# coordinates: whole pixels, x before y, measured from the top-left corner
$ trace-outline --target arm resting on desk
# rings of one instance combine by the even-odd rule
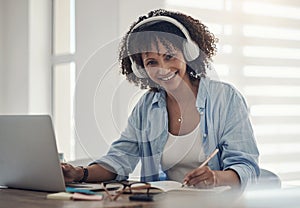
[[[229,170],[221,171],[214,171],[216,179],[216,186],[231,186],[232,188],[235,187],[239,187],[240,185],[240,180],[238,175],[235,171],[228,169]]]
[[[87,181],[90,182],[94,182],[105,181],[112,180],[116,178],[116,173],[106,168],[101,165],[97,164],[93,164],[87,167],[89,171],[89,176]]]
[[[86,182],[98,182],[102,181],[111,180],[115,178],[116,176],[117,175],[108,169],[98,164],[93,164],[85,168],[89,169],[88,170],[88,174]],[[65,182],[68,183],[72,182],[76,182],[80,181],[83,177],[84,176],[84,172],[82,168],[80,167],[75,167],[69,164],[64,163],[63,165],[62,163],[62,168],[64,176]]]

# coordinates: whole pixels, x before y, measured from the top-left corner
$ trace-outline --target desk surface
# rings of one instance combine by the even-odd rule
[[[201,207],[218,208],[222,207],[239,208],[245,207],[249,208],[253,207],[257,208],[264,207],[262,208],[293,207],[300,208],[300,188],[290,190],[263,190],[251,191],[243,194],[243,195],[235,193],[224,193],[220,194],[197,192],[168,192],[160,199],[154,202],[134,202],[128,200],[128,195],[123,195],[116,202],[112,202],[107,199],[100,201],[83,201],[61,200],[46,199],[47,192],[40,192],[14,189],[0,189],[0,208],[9,207],[35,208],[39,207],[48,208],[85,207],[83,208],[96,207],[157,207],[161,208],[170,207],[174,208],[181,207]]]

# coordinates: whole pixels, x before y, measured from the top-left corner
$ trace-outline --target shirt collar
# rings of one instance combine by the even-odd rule
[[[151,103],[153,107],[156,106],[161,107],[159,108],[167,106],[166,105],[166,94],[165,90],[161,89],[160,88],[158,92],[153,92],[154,94],[154,96],[152,100],[152,103]]]
[[[205,105],[207,98],[209,83],[210,79],[207,77],[202,77],[200,81],[196,102],[196,108],[200,109],[204,109],[205,107]]]

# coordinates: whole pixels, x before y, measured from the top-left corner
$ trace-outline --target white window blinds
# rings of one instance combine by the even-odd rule
[[[260,160],[260,166],[277,173],[285,184],[295,184],[300,181],[300,61],[300,1],[286,0],[209,0],[166,0],[166,8],[171,10],[184,12],[202,21],[219,39],[218,53],[214,60],[214,65],[220,79],[234,84],[246,98],[249,105],[253,126],[261,155]]]

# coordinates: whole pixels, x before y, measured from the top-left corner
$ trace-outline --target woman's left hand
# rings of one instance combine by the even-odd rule
[[[203,166],[205,167],[197,168],[195,169],[185,175],[184,182],[186,182],[187,185],[192,186],[192,185],[196,187],[203,188],[211,188],[215,187],[217,183],[216,179],[216,175],[214,171],[213,171],[207,166]]]

